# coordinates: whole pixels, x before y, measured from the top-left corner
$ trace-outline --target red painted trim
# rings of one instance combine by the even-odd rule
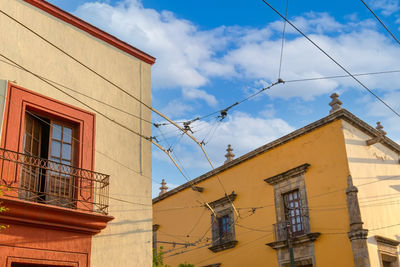
[[[24,201],[3,196],[4,197],[0,197],[2,204],[8,208],[8,211],[0,214],[0,219],[3,224],[16,224],[25,225],[31,227],[37,227],[41,228],[68,231],[93,235],[98,233],[107,226],[107,223],[114,219],[114,217],[88,212],[79,211],[60,207],[25,201]]]
[[[6,149],[19,152],[23,152],[23,144],[24,118],[26,110],[33,111],[50,118],[56,118],[76,125],[79,133],[77,138],[80,142],[77,151],[77,163],[76,167],[89,170],[94,170],[95,147],[94,143],[95,127],[95,114],[59,101],[10,83],[8,83],[7,94],[7,107],[4,118],[5,122],[1,146]],[[18,183],[19,176],[15,174],[15,177],[8,177],[7,184]],[[82,199],[88,199],[92,196],[87,191],[85,195],[78,195]],[[78,207],[83,204],[78,202]]]
[[[72,25],[107,43],[147,63],[153,65],[156,59],[148,54],[130,45],[111,35],[88,23],[65,11],[43,0],[23,0],[26,2],[56,17],[63,21]]]

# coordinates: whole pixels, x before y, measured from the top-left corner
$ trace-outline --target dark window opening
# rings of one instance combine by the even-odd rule
[[[229,215],[226,215],[219,218],[218,219],[219,232],[219,236],[222,240],[223,239],[229,236],[230,232],[230,227]]]
[[[74,134],[75,130],[73,126],[63,122],[47,118],[43,118],[29,112],[25,114],[24,142],[23,153],[27,155],[24,159],[25,163],[21,171],[21,177],[20,181],[21,189],[19,195],[20,198],[31,201],[67,207],[71,207],[75,206],[74,199],[75,186],[72,170],[69,166],[74,166]]]

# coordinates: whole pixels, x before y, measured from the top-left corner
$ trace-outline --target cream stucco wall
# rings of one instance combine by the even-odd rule
[[[312,165],[305,174],[305,181],[308,200],[311,232],[320,232],[321,236],[314,242],[316,266],[333,267],[341,266],[346,267],[354,266],[351,245],[347,235],[349,228],[349,222],[346,205],[346,180],[349,172],[347,162],[344,140],[340,121],[335,121],[243,162],[222,172],[218,175],[229,194],[234,190],[237,194],[237,198],[234,202],[242,217],[237,222],[235,229],[238,245],[234,248],[216,253],[210,251],[207,244],[210,239],[211,212],[203,207],[195,207],[205,201],[209,202],[223,197],[224,193],[215,175],[196,185],[204,187],[204,193],[196,193],[191,189],[186,189],[154,204],[154,223],[160,225],[157,234],[158,241],[194,242],[204,236],[205,238],[196,246],[185,248],[178,245],[174,247],[161,243],[157,244],[164,247],[164,251],[174,250],[165,255],[165,262],[174,267],[178,264],[186,261],[196,266],[204,266],[208,264],[220,263],[224,266],[234,267],[253,266],[278,266],[276,251],[265,244],[273,241],[272,226],[276,221],[273,187],[263,180],[286,171],[305,163]],[[265,207],[257,210],[252,214],[251,207]],[[182,250],[186,253],[179,254]]]
[[[363,227],[369,230],[368,241],[368,248],[371,264],[371,266],[381,266],[379,258],[378,250],[374,236],[377,235],[400,241],[400,192],[400,170],[399,157],[398,153],[379,143],[369,146],[365,142],[373,137],[352,126],[348,122],[343,122],[343,130],[345,139],[350,171],[353,178],[354,185],[358,187],[359,192],[358,195],[361,211],[362,219],[364,223]]]
[[[116,217],[102,232],[93,238],[92,247],[91,266],[151,266],[151,227],[152,223],[151,190],[151,147],[149,142],[126,130],[97,114],[96,119],[95,171],[110,174],[110,197],[143,204],[137,205],[110,199],[109,215]],[[1,0],[0,9],[39,33],[47,39],[146,103],[150,105],[150,65],[107,44],[72,26],[20,0]],[[0,14],[0,53],[3,54],[39,75],[131,113],[138,115],[142,114],[144,119],[151,120],[151,113],[137,102],[63,54],[2,14]],[[0,79],[14,81],[19,85],[28,89],[86,110],[93,111],[24,71],[0,62]],[[64,90],[115,120],[144,135],[150,136],[150,125],[130,116],[66,89]]]

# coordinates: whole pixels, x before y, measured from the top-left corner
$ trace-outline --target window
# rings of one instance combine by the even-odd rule
[[[26,165],[24,163],[21,173],[19,197],[26,200],[67,207],[71,207],[75,206],[74,199],[75,185],[72,170],[69,166],[74,166],[75,154],[74,141],[75,127],[64,122],[42,117],[30,112],[25,112],[25,123],[23,149],[23,153],[29,156],[25,158]],[[50,160],[48,161],[42,161],[41,159]]]
[[[234,218],[233,213],[230,209],[218,212],[219,217],[215,218],[214,214],[213,216],[212,214],[212,223],[213,233],[212,237],[213,245],[216,245],[225,243],[231,241],[235,239],[234,232]]]
[[[235,227],[234,214],[232,208],[231,202],[235,200],[237,195],[233,191],[231,194],[209,203],[210,207],[213,208],[217,215],[211,214],[212,240],[212,246],[208,248],[214,252],[218,252],[227,249],[235,247],[237,245],[237,241],[235,239]]]
[[[218,238],[221,240],[225,240],[230,239],[230,235],[229,237],[231,231],[230,230],[233,225],[231,227],[229,217],[230,219],[230,215],[225,215],[217,219],[218,220],[219,234]]]
[[[299,190],[294,190],[283,195],[285,208],[285,215],[286,221],[288,224],[289,230],[293,237],[298,236],[304,234],[304,229],[302,212],[301,207],[301,202],[299,194]]]

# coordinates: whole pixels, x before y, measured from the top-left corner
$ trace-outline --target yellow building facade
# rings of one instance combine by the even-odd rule
[[[174,267],[184,262],[206,267],[229,266],[291,266],[290,245],[293,249],[293,261],[296,266],[352,267],[377,266],[398,266],[398,250],[400,226],[399,206],[400,174],[399,154],[400,146],[386,137],[381,128],[375,129],[346,110],[340,108],[340,102],[334,94],[330,115],[225,164],[197,178],[153,199],[153,239],[155,248],[163,247],[164,262]]]

